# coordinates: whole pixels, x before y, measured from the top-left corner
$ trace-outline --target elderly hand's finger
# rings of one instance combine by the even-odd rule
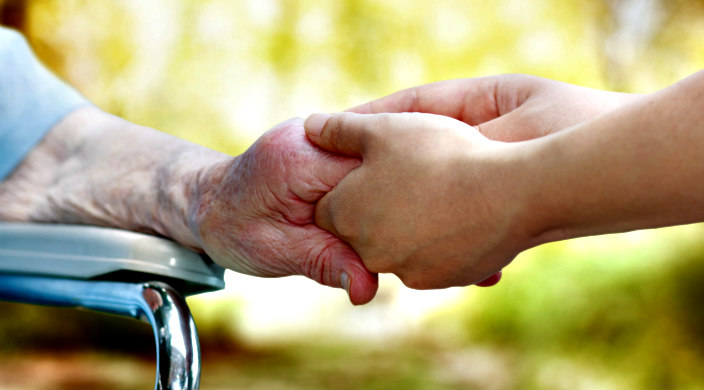
[[[327,232],[321,232],[308,240],[307,245],[318,250],[309,251],[308,260],[304,262],[306,269],[302,270],[306,276],[328,286],[342,288],[347,291],[350,301],[356,305],[365,304],[372,300],[378,288],[378,276],[366,269],[359,257],[349,246]]]

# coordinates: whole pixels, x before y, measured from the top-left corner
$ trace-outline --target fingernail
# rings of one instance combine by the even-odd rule
[[[476,283],[476,286],[483,287],[490,287],[495,285],[501,280],[502,276],[502,271],[499,271],[499,272],[480,282]]]
[[[344,272],[340,274],[340,282],[341,286],[345,289],[349,297],[350,293],[350,279],[347,273]]]
[[[332,115],[323,113],[317,113],[309,116],[304,123],[304,127],[306,132],[309,136],[318,137],[322,131],[323,127],[327,121]]]

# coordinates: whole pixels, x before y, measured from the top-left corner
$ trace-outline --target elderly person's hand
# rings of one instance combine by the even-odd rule
[[[347,288],[353,304],[367,303],[373,297],[377,287],[376,276],[369,273],[349,246],[314,224],[315,203],[336,185],[352,169],[359,165],[359,160],[331,154],[316,147],[305,136],[302,119],[294,119],[278,125],[264,135],[243,155],[209,168],[199,188],[199,209],[193,221],[205,251],[223,266],[243,273],[260,276],[304,275],[325,285]]]
[[[124,120],[90,107],[75,110],[61,121],[0,186],[0,220],[72,223],[99,225],[160,234],[195,249],[204,251],[222,266],[252,275],[270,277],[293,275],[303,275],[328,286],[346,288],[352,303],[362,304],[372,300],[377,288],[377,276],[367,271],[356,254],[343,242],[314,224],[314,204],[351,170],[359,165],[358,159],[334,155],[317,148],[307,139],[300,119],[285,122],[268,131],[244,155],[232,157]]]

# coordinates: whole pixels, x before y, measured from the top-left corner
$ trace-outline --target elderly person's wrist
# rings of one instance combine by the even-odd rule
[[[190,229],[188,212],[200,187],[198,181],[209,175],[215,163],[231,158],[223,154],[129,122],[89,106],[73,111],[57,124],[7,179],[0,184],[0,199],[4,206],[0,212],[0,219],[6,220],[100,225],[160,234],[171,238],[186,246],[200,248],[198,238]]]
[[[160,197],[165,202],[159,206],[160,213],[154,222],[163,233],[184,245],[200,250],[204,250],[203,230],[201,222],[203,214],[212,208],[216,189],[227,173],[229,167],[239,157],[233,157],[205,148],[198,147],[193,150],[185,151],[178,158],[158,172],[155,178]]]

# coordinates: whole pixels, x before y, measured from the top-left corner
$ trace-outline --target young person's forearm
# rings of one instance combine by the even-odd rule
[[[626,106],[568,130],[524,145],[530,150],[526,159],[532,178],[527,184],[531,189],[527,208],[531,211],[537,230],[532,232],[538,243],[575,237],[698,222],[704,221],[704,88],[704,72],[700,72],[657,93],[645,96]]]

